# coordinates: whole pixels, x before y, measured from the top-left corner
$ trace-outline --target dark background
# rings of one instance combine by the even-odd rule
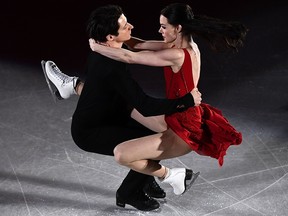
[[[139,1],[126,0],[111,1],[91,0],[73,1],[69,0],[49,1],[28,1],[12,0],[6,2],[2,5],[0,10],[1,30],[0,51],[1,57],[16,58],[20,60],[29,61],[34,59],[38,60],[43,59],[52,58],[59,61],[68,62],[73,61],[73,64],[78,66],[82,64],[85,59],[88,47],[88,44],[85,31],[85,23],[91,11],[98,6],[110,3],[119,4],[123,9],[130,23],[134,25],[133,35],[146,39],[160,39],[158,31],[159,25],[159,11],[166,5],[176,1],[167,0],[157,1],[153,1],[153,4]],[[212,1],[208,0],[196,1],[184,1],[178,0],[178,2],[184,2],[190,4],[195,14],[204,14],[221,18],[238,20],[242,21],[268,8],[268,12],[262,21],[263,23],[269,20],[269,10],[282,4],[280,0],[267,3],[260,2],[258,3],[247,0],[243,1],[230,1],[226,0]]]
[[[166,5],[177,1],[162,0],[151,2],[130,0],[113,0],[99,1],[94,0],[70,1],[66,0],[58,1],[28,1],[13,0],[1,3],[0,14],[0,24],[1,28],[0,41],[0,58],[19,63],[32,64],[40,68],[41,59],[52,60],[65,69],[65,73],[82,73],[89,48],[85,30],[85,25],[90,13],[98,6],[108,4],[117,4],[121,6],[130,23],[134,25],[132,35],[146,39],[161,39],[158,32],[159,26],[159,12]],[[197,42],[202,52],[202,70],[205,74],[199,83],[210,84],[204,80],[214,76],[229,77],[235,77],[240,70],[242,76],[260,73],[271,66],[271,61],[275,65],[287,60],[288,16],[287,3],[283,1],[257,2],[246,0],[241,1],[221,0],[215,1],[205,0],[199,1],[178,0],[177,2],[189,3],[195,14],[203,14],[224,19],[241,21],[250,29],[244,46],[237,54],[222,54],[216,55],[203,44]],[[274,58],[276,54],[284,57]]]

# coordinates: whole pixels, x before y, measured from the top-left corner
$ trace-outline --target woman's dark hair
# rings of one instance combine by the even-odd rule
[[[123,14],[123,12],[120,6],[114,5],[107,5],[98,8],[92,12],[88,20],[86,29],[88,37],[100,42],[105,42],[107,41],[106,36],[110,34],[113,35],[117,36],[118,35],[119,25],[118,21],[119,17]]]
[[[227,48],[231,48],[237,51],[238,47],[242,46],[248,30],[244,25],[239,22],[231,21],[226,21],[206,16],[198,16],[194,15],[190,6],[186,4],[182,3],[174,3],[167,6],[161,11],[161,15],[167,18],[169,24],[174,25],[172,26],[181,25],[182,27],[182,35],[190,40],[190,36],[198,36],[206,40],[209,44],[212,49],[219,51],[226,50]]]

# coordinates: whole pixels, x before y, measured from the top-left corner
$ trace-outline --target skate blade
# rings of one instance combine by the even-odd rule
[[[45,66],[46,61],[44,60],[42,60],[41,63],[42,68],[45,78],[47,84],[50,92],[55,103],[56,103],[58,98],[58,100],[62,99],[62,98],[57,90],[57,88],[52,84],[54,83],[51,83],[46,73]],[[58,96],[57,94],[58,92]]]
[[[200,173],[201,172],[196,172],[198,173],[192,173],[192,177],[189,183],[188,184],[186,179],[185,186],[186,184],[185,190],[182,194],[182,195],[189,190],[195,181],[198,177]]]

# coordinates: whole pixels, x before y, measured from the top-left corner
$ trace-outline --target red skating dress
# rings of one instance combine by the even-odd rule
[[[185,111],[172,114],[173,115],[166,115],[165,120],[168,126],[191,147],[191,149],[201,155],[209,156],[218,160],[220,166],[222,166],[224,157],[230,145],[239,145],[242,141],[242,134],[235,129],[227,120],[219,109],[215,108],[208,104],[203,103],[199,106],[192,107]],[[191,72],[192,70],[192,64],[190,55],[186,49],[183,49],[185,54],[184,62],[179,72],[175,73],[172,71],[171,67],[164,67],[164,73],[166,85],[166,94],[169,99],[172,99],[183,96],[192,90],[194,87],[193,77]]]

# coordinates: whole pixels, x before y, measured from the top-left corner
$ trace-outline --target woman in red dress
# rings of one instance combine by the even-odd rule
[[[237,47],[241,46],[248,30],[239,22],[228,22],[204,16],[194,16],[190,6],[182,3],[174,3],[166,7],[161,11],[159,32],[163,37],[164,41],[145,41],[135,38],[127,43],[132,48],[145,51],[134,52],[126,49],[106,47],[98,44],[92,39],[89,40],[91,49],[113,59],[132,64],[140,64],[152,66],[164,67],[164,72],[166,84],[166,93],[167,97],[173,99],[184,95],[188,92],[197,87],[200,76],[200,67],[201,63],[200,52],[197,45],[192,38],[201,37],[207,40],[213,49],[218,50],[228,49],[237,50]],[[138,172],[151,175],[158,177],[161,182],[168,183],[173,187],[175,194],[181,194],[185,192],[190,184],[186,180],[193,180],[193,175],[190,170],[184,168],[170,169],[154,161],[182,156],[194,150],[199,154],[212,157],[218,160],[220,166],[223,166],[223,158],[230,145],[239,145],[242,141],[242,135],[227,120],[222,114],[221,111],[207,104],[203,103],[199,106],[195,106],[182,112],[164,116],[157,116],[151,121],[147,118],[147,126],[151,128],[157,125],[164,125],[165,130],[159,128],[159,133],[152,135],[124,142],[118,145],[114,150],[114,155],[117,162]],[[132,116],[136,119],[142,119],[146,118],[134,109]],[[156,118],[157,124],[153,124]]]

